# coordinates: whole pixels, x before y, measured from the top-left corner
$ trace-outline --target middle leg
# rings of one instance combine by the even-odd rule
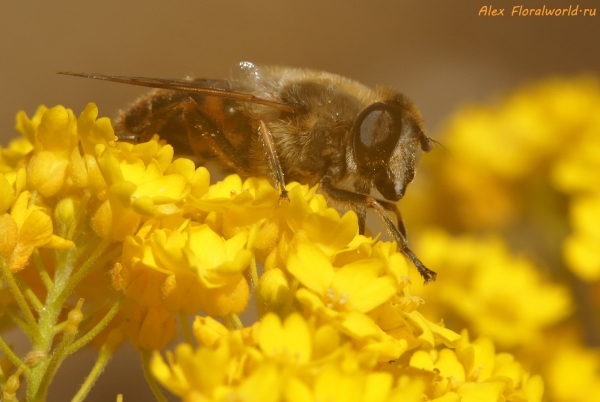
[[[351,205],[353,208],[360,207],[374,209],[383,221],[392,237],[396,240],[399,250],[407,257],[411,260],[424,280],[425,284],[435,281],[437,273],[427,268],[416,256],[409,247],[405,236],[401,230],[396,226],[385,210],[386,208],[376,199],[369,195],[361,194],[338,188],[334,185],[330,177],[326,176],[321,181],[321,188],[327,196],[336,201]],[[392,204],[385,200],[385,204]],[[393,208],[389,205],[385,205],[389,208]]]

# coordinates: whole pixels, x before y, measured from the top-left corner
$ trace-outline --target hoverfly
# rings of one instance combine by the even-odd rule
[[[350,206],[358,214],[360,234],[364,233],[367,208],[372,208],[380,216],[402,252],[413,262],[426,283],[436,280],[436,273],[425,266],[408,247],[403,220],[395,202],[402,198],[408,185],[413,179],[418,151],[431,151],[433,141],[425,135],[422,118],[416,107],[405,95],[387,87],[370,88],[350,79],[335,74],[307,69],[270,66],[257,66],[247,61],[234,66],[230,80],[198,79],[165,79],[84,74],[66,72],[62,74],[149,87],[155,90],[137,100],[121,113],[114,126],[119,139],[136,142],[148,141],[156,133],[173,146],[176,154],[193,154],[202,161],[215,160],[244,177],[253,176],[272,177],[280,193],[280,199],[288,199],[284,179],[312,185],[319,184],[321,192],[330,200]],[[354,191],[339,187],[346,179],[353,182]],[[386,200],[377,199],[369,195],[375,187]],[[396,225],[384,210],[392,211],[397,219]]]

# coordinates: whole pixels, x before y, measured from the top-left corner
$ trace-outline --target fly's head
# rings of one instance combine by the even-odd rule
[[[432,147],[432,140],[425,135],[421,115],[414,105],[403,95],[399,94],[391,99],[371,104],[361,112],[356,121],[352,132],[353,154],[359,177],[370,182],[388,200],[397,201],[403,197],[407,186],[414,179],[415,165],[419,150],[429,152]]]

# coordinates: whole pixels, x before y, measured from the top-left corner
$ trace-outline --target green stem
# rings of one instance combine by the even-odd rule
[[[9,289],[16,301],[24,317],[25,321],[30,328],[34,336],[32,340],[34,340],[40,336],[38,325],[26,301],[17,284],[4,259],[5,258],[0,257],[0,269],[2,272],[2,276]]]
[[[75,224],[70,226],[65,239],[72,240],[74,235],[75,231],[79,225],[79,224],[85,216],[87,211],[87,205],[91,197],[90,192],[86,190],[80,202],[79,207],[76,212],[75,220]]]
[[[186,313],[182,312],[179,313],[180,322],[181,324],[184,337],[186,343],[193,347],[195,346],[192,334],[189,323],[188,316]]]
[[[54,288],[54,283],[50,277],[44,265],[38,250],[36,249],[33,253],[34,264],[37,270],[44,285],[49,292]]]
[[[146,350],[140,351],[142,361],[142,365],[145,377],[151,390],[153,393],[157,401],[162,402],[167,402],[167,400],[151,372],[150,367],[150,351]]]
[[[236,329],[243,329],[244,327],[244,326],[241,320],[237,314],[232,314],[232,318]]]
[[[45,400],[49,385],[60,365],[66,356],[66,352],[76,336],[77,332],[65,331],[61,340],[56,349],[55,349],[45,370],[39,386],[37,389],[34,401],[40,401]]]
[[[79,328],[85,328],[89,322],[95,318],[97,313],[104,307],[107,305],[107,300],[101,300],[87,307],[85,311],[82,312],[83,318],[80,324],[79,323]],[[63,321],[53,326],[53,333],[57,334],[63,331],[68,322],[68,318]],[[107,294],[106,299],[110,298]],[[109,299],[108,302],[112,303]]]
[[[43,305],[32,290],[29,287],[20,277],[15,275],[15,277],[19,286],[23,289],[24,296],[26,296],[29,300],[35,309],[37,313],[39,313],[43,310],[44,306]]]
[[[230,314],[228,315],[223,317],[223,320],[226,326],[229,330],[238,330],[244,328],[244,326],[240,318],[235,314]]]
[[[3,384],[3,386],[6,382],[6,377],[3,370],[2,369],[0,365],[0,384]],[[3,388],[5,387],[0,387],[0,391],[3,391]]]
[[[29,370],[29,369],[24,363],[12,350],[5,342],[1,336],[0,337],[0,349],[3,353],[10,361],[15,367],[25,366],[26,368],[26,374],[28,374]]]
[[[78,402],[83,401],[110,360],[113,354],[114,350],[112,345],[110,346],[106,342],[100,350],[98,358],[92,369],[82,385],[79,390],[73,398],[71,402]]]
[[[266,310],[264,302],[260,296],[258,287],[259,285],[259,281],[258,272],[255,255],[254,256],[254,252],[250,262],[250,280],[252,288],[252,292],[254,296],[258,315],[259,319],[263,316]]]
[[[88,275],[95,269],[99,267],[98,259],[100,258],[108,246],[112,243],[112,239],[104,239],[96,248],[92,254],[78,270],[68,279],[64,288],[56,300],[56,303],[62,305],[66,299],[74,290],[77,285]],[[107,255],[105,259],[118,256],[121,251],[120,247]]]
[[[64,302],[74,289],[74,283],[71,276],[74,268],[75,259],[84,249],[86,254],[90,248],[87,244],[74,248],[56,251],[56,268],[54,276],[54,286],[49,292],[46,299],[45,308],[39,319],[38,327],[42,336],[32,343],[32,352],[46,353],[50,356],[42,360],[33,367],[27,383],[27,396],[29,401],[45,395],[47,385],[54,375],[55,370],[65,357],[67,351],[74,339],[70,340],[66,345],[62,341],[52,354],[51,353],[56,322],[64,306]],[[89,273],[94,269],[99,258],[111,242],[110,240],[102,240],[90,246],[94,249],[89,259],[79,268]],[[74,276],[80,273],[79,278],[83,279],[82,272],[78,271]]]
[[[30,191],[31,197],[28,203],[28,208],[32,206],[33,205],[35,205],[37,198],[38,193],[37,190],[34,189]]]
[[[97,301],[90,306],[89,305],[83,313],[83,318],[78,328],[86,328],[89,323],[96,318],[97,314],[107,305],[107,299],[109,299],[109,295],[105,295],[107,296],[101,300]],[[67,319],[53,326],[53,330],[55,334],[56,334],[62,331],[68,322],[68,319]],[[111,304],[113,303],[109,301]]]
[[[89,331],[75,342],[70,345],[66,352],[67,356],[75,352],[79,349],[84,346],[91,341],[111,322],[114,317],[118,312],[126,297],[121,296],[113,305],[104,317]]]
[[[24,320],[19,314],[19,309],[14,306],[8,306],[5,310],[5,312],[16,325],[31,339],[33,339],[35,335],[34,331]]]

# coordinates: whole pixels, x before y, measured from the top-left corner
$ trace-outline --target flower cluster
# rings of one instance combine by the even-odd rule
[[[173,353],[167,351],[168,363],[157,353],[152,361],[152,369],[158,379],[173,392],[187,401],[212,400],[218,401],[243,400],[306,402],[318,400],[337,401],[376,401],[473,400],[541,400],[543,385],[539,376],[529,376],[510,354],[495,354],[493,343],[485,337],[471,343],[465,331],[454,349],[415,348],[397,361],[381,363],[378,350],[361,348],[357,350],[355,343],[328,322],[304,318],[295,311],[282,320],[274,313],[267,313],[261,321],[241,330],[231,331],[211,318],[197,318],[194,324],[194,335],[200,347],[197,351],[188,344],[180,344]]]
[[[209,172],[186,159],[174,159],[173,148],[157,138],[135,145],[116,141],[109,119],[98,117],[97,107],[90,103],[78,118],[65,107],[40,108],[31,119],[19,112],[16,126],[24,137],[0,151],[0,216],[0,259],[4,282],[2,311],[32,339],[32,350],[21,359],[2,340],[0,348],[18,372],[6,380],[5,400],[15,400],[21,374],[27,379],[27,400],[43,400],[61,361],[90,342],[99,348],[98,360],[74,400],[82,400],[124,337],[140,351],[150,385],[159,399],[164,398],[156,381],[185,400],[350,401],[496,400],[541,401],[543,388],[540,376],[530,376],[511,354],[496,353],[493,343],[485,336],[471,342],[466,331],[460,334],[445,327],[439,316],[432,322],[419,309],[424,300],[410,293],[410,268],[395,244],[359,234],[357,216],[352,210],[341,216],[314,187],[293,183],[288,184],[289,202],[279,200],[279,192],[264,178],[241,179],[237,174],[211,185]],[[174,338],[179,324],[185,340],[164,361],[161,352]],[[556,297],[555,290],[543,288],[538,292],[541,304]],[[562,312],[535,316],[544,326]],[[240,313],[254,313],[254,321],[242,323]],[[192,330],[188,325],[188,315],[197,313]],[[527,326],[530,315],[518,323]],[[555,304],[566,311],[567,302]],[[2,367],[2,380],[10,368]]]
[[[444,267],[446,274],[443,288],[437,289],[430,287],[419,289],[418,294],[428,301],[423,310],[433,317],[459,320],[462,326],[469,326],[475,333],[489,335],[499,347],[510,348],[543,342],[544,330],[560,322],[572,312],[572,300],[566,287],[545,281],[542,276],[538,267],[525,257],[512,255],[499,238],[479,239],[473,236],[452,237],[439,229],[422,232],[420,239],[420,256],[434,266]]]
[[[413,190],[413,196],[409,203],[409,209],[421,212],[415,226],[429,223],[443,226],[453,231],[472,230],[494,230],[502,232],[512,243],[525,244],[547,261],[552,261],[552,269],[563,260],[570,270],[586,282],[600,279],[600,259],[596,246],[600,240],[598,231],[600,215],[600,180],[597,173],[600,169],[600,80],[592,75],[575,79],[551,79],[523,88],[494,105],[487,106],[481,105],[466,107],[455,114],[439,138],[450,152],[439,152],[424,160],[422,172],[429,177]],[[562,249],[562,258],[553,251]]]
[[[576,78],[553,78],[519,89],[493,104],[467,106],[456,112],[438,138],[449,152],[441,150],[424,158],[420,179],[403,205],[404,216],[417,218],[408,225],[419,237],[417,252],[447,280],[439,289],[412,289],[427,302],[422,311],[432,318],[443,318],[450,327],[466,327],[474,334],[486,334],[498,345],[517,354],[529,367],[536,367],[545,377],[551,401],[593,401],[600,379],[597,368],[600,364],[597,350],[582,344],[585,338],[592,345],[598,345],[598,323],[600,319],[600,304],[597,294],[600,275],[600,80],[592,75]]]

